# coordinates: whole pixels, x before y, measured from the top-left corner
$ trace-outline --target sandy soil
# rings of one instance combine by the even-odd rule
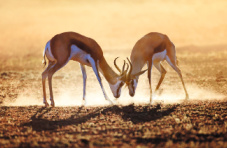
[[[77,107],[64,107],[46,108],[38,106],[20,107],[1,107],[1,135],[0,145],[3,147],[84,147],[99,147],[103,146],[108,147],[130,147],[143,146],[152,147],[152,146],[163,147],[225,147],[227,138],[226,131],[226,120],[227,102],[197,102],[192,104],[168,105],[164,107],[156,106],[135,106],[131,105],[125,106],[97,107],[89,107],[85,108]]]
[[[227,2],[223,0],[215,1],[191,1],[177,0],[169,2],[164,0],[160,1],[102,1],[57,1],[28,1],[24,0],[16,2],[10,1],[1,1],[0,10],[0,31],[0,125],[0,147],[48,147],[52,146],[61,147],[93,147],[127,147],[146,146],[171,147],[175,146],[182,147],[227,147],[227,67],[226,61],[227,53],[226,39],[227,33],[227,23],[226,19],[227,13]],[[91,68],[87,68],[88,75],[87,92],[88,107],[81,107],[82,99],[82,75],[78,63],[71,62],[55,74],[53,81],[53,85],[56,108],[43,108],[42,99],[41,73],[44,69],[41,62],[43,49],[47,41],[54,35],[65,31],[74,31],[93,38],[101,45],[108,63],[113,67],[113,61],[115,57],[120,56],[119,64],[122,64],[124,59],[129,56],[132,48],[136,41],[148,32],[155,31],[167,34],[176,46],[177,54],[179,61],[179,66],[182,72],[190,98],[189,102],[184,102],[184,92],[179,77],[168,64],[164,63],[167,73],[158,93],[154,97],[154,104],[148,106],[149,96],[149,88],[146,74],[141,76],[135,97],[131,98],[128,94],[127,88],[123,88],[121,96],[114,106],[109,106],[103,96],[99,85]],[[152,86],[154,89],[160,76],[157,70],[153,68],[152,77]],[[103,77],[103,82],[109,97],[114,100],[107,83]],[[161,106],[156,104],[162,102]]]

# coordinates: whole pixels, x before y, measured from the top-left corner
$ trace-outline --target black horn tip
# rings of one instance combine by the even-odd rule
[[[119,67],[117,66],[116,61],[119,57],[116,57],[114,61],[114,64],[117,70],[121,73],[121,71]]]
[[[116,60],[120,57],[116,57],[115,60]]]

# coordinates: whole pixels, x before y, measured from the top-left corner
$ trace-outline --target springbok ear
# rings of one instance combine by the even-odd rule
[[[140,72],[133,75],[133,76],[137,76],[141,75],[147,71],[148,69],[145,70]]]

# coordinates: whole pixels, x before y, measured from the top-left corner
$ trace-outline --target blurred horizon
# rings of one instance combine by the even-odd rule
[[[142,0],[128,1],[130,0],[116,1],[113,0],[109,1],[100,0],[90,1],[74,0],[62,1],[54,1],[50,0],[46,1],[37,0],[33,1],[26,0],[16,1],[10,0],[6,1],[0,0],[0,17],[2,21],[0,23],[1,32],[0,37],[0,46],[1,56],[26,55],[41,55],[47,41],[51,39],[54,35],[62,32],[71,31],[77,32],[86,36],[94,39],[99,43],[103,50],[131,50],[137,40],[149,32],[160,32],[168,35],[176,47],[188,46],[192,45],[197,46],[205,46],[226,44],[227,28],[227,1],[223,0],[212,1],[208,0],[197,1],[177,0],[172,1],[164,0]]]

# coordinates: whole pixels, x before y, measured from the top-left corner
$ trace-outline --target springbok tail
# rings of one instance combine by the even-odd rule
[[[45,54],[42,61],[42,63],[44,66],[45,68],[46,64]]]
[[[176,65],[179,66],[179,61],[180,60],[176,59]]]

